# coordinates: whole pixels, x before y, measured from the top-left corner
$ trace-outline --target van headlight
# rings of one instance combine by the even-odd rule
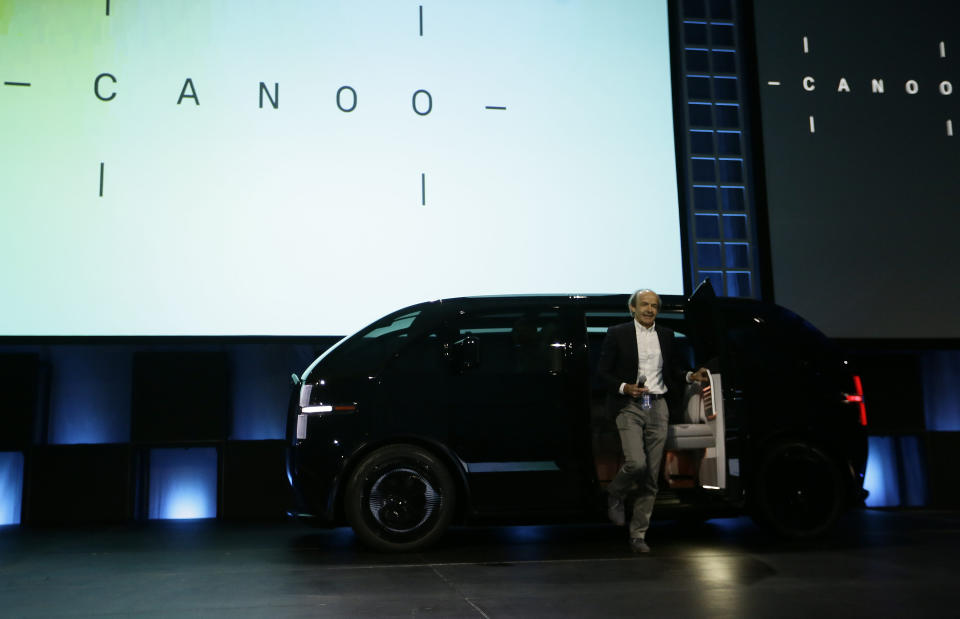
[[[322,388],[325,382],[321,381],[317,383],[301,384],[298,404],[300,411],[297,417],[296,438],[302,440],[307,438],[307,431],[308,421],[310,417],[340,414],[350,414],[357,411],[357,403],[330,403],[321,401]]]

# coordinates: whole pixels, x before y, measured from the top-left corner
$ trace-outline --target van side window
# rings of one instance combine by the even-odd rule
[[[413,324],[420,314],[419,310],[410,313],[394,317],[390,319],[379,322],[363,334],[363,339],[374,339],[388,337],[405,337]]]
[[[587,335],[589,376],[595,392],[600,393],[600,385],[596,375],[596,370],[599,360],[602,343],[609,327],[631,320],[633,318],[625,308],[621,311],[585,311],[585,323]]]
[[[482,373],[512,373],[517,372],[556,373],[561,371],[565,343],[563,339],[559,314],[555,312],[522,311],[475,313],[460,317],[457,326],[457,341],[463,341],[469,337],[477,342],[479,350],[479,363],[474,371]]]
[[[399,354],[399,358],[403,360],[403,366],[406,371],[413,372],[435,373],[443,371],[447,366],[444,357],[441,339],[436,332],[429,332],[414,338]]]

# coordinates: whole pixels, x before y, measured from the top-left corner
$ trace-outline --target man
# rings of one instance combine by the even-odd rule
[[[661,308],[660,297],[653,290],[641,289],[632,294],[627,305],[635,320],[613,326],[608,330],[602,346],[597,373],[607,393],[607,414],[615,416],[625,460],[623,465],[608,487],[608,515],[617,526],[625,525],[624,498],[635,481],[639,488],[630,525],[630,543],[632,551],[643,553],[650,552],[645,537],[658,488],[658,479],[670,414],[665,397],[669,389],[681,390],[684,372],[673,354],[674,331],[666,327],[656,325],[655,320]],[[709,381],[707,369],[701,368],[694,372],[685,372],[685,379],[688,383]],[[650,408],[644,409],[642,396],[649,393]]]

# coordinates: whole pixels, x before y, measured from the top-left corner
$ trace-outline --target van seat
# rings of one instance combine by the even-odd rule
[[[701,423],[694,423],[692,424],[673,424],[668,426],[668,431],[665,446],[665,450],[681,450],[706,448],[715,446],[715,442],[713,430],[711,424]]]
[[[707,449],[716,446],[714,416],[707,409],[712,409],[712,405],[709,388],[703,389],[697,384],[690,384],[685,392],[685,405],[683,409],[682,423],[668,425],[663,470],[664,479],[668,488],[693,488],[698,486],[699,470]]]
[[[715,446],[714,425],[707,414],[706,407],[709,401],[709,391],[704,391],[696,384],[689,384],[685,392],[682,423],[669,425],[665,447],[665,450],[701,449]]]

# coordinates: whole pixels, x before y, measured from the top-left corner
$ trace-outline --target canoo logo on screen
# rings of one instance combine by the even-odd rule
[[[666,2],[543,0],[505,2],[308,1],[239,3],[222,0],[79,0],[72,2],[9,0],[0,3],[0,112],[5,120],[0,215],[0,335],[330,335],[350,332],[394,308],[434,298],[481,294],[624,292],[643,285],[667,294],[683,292]]]

